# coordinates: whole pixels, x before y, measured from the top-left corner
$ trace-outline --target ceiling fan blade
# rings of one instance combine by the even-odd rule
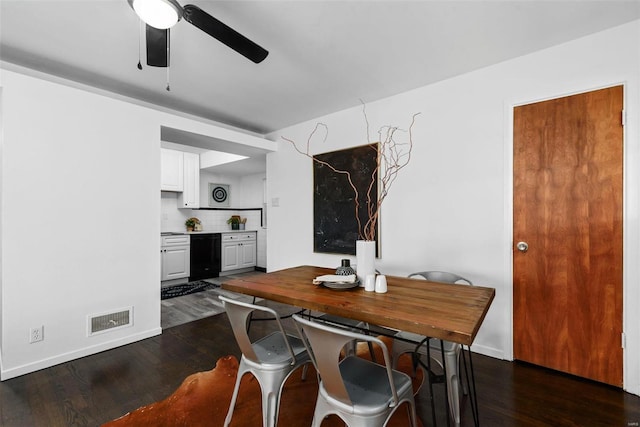
[[[184,19],[237,52],[249,59],[255,63],[260,63],[266,58],[269,52],[244,36],[202,10],[198,7],[194,5],[185,5],[183,8],[183,15]]]
[[[169,29],[157,29],[146,24],[146,41],[147,65],[157,67],[167,67],[169,64],[169,56],[168,52],[169,46]]]

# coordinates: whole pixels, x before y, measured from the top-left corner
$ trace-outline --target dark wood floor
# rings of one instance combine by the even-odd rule
[[[229,354],[240,355],[229,327],[225,313],[167,329],[159,336],[67,363],[0,383],[0,422],[2,426],[97,426],[136,408],[164,398],[173,392],[186,376],[199,371],[210,370],[219,357]],[[640,419],[640,397],[634,396],[615,388],[572,377],[529,365],[502,361],[475,354],[473,358],[479,395],[479,406],[481,426],[637,426]],[[428,400],[428,388],[424,386],[418,397],[419,412],[426,426],[431,424]],[[470,408],[466,401],[463,414],[463,426],[472,425]],[[262,333],[261,329],[268,329],[271,322],[257,322],[251,332]],[[436,400],[442,405],[443,394],[440,386],[436,386]],[[438,411],[439,425],[444,425],[444,409]]]

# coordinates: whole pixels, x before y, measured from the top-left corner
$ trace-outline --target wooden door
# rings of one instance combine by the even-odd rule
[[[514,111],[514,289],[514,358],[617,386],[622,386],[622,200],[623,130],[622,125],[623,87],[619,86],[518,107]],[[517,249],[518,242],[526,242],[528,246],[526,253]]]

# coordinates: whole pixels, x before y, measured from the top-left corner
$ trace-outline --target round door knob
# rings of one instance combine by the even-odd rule
[[[528,251],[528,244],[525,242],[518,242],[516,246],[519,251],[524,253]]]

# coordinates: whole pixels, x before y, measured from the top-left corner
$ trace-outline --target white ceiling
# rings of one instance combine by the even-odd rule
[[[201,170],[204,171],[221,175],[241,177],[265,172],[266,168],[266,153],[260,150],[255,150],[253,153],[243,153],[246,158],[210,167],[203,166],[201,162]],[[219,147],[215,150],[211,150],[212,147],[208,144],[206,145],[200,144],[190,139],[183,137],[185,133],[181,132],[180,135],[181,143],[174,143],[165,141],[161,141],[161,146],[164,148],[194,153],[201,155],[207,152],[222,153],[228,153],[230,144],[225,144]],[[206,146],[210,148],[200,148]]]
[[[45,0],[0,0],[0,57],[5,67],[13,64],[30,68],[261,134],[334,112],[393,95],[628,22],[640,18],[640,1],[545,0],[529,1],[446,0],[324,1],[293,0],[191,1],[271,52],[264,62],[256,65],[183,20],[171,30],[170,92],[165,91],[167,70],[149,67],[138,70],[140,24],[126,0],[93,0],[71,1]]]

